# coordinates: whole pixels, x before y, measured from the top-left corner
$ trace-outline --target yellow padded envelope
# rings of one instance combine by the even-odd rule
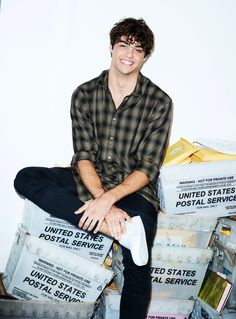
[[[226,160],[236,160],[236,155],[232,155],[223,153],[213,150],[206,148],[202,148],[200,149],[194,153],[194,156],[199,158],[201,160],[199,161],[210,162]]]
[[[166,166],[174,165],[179,164],[186,164],[191,162],[191,158],[189,158],[192,154],[196,152],[199,148],[183,138],[180,138],[180,140],[169,147],[168,147],[165,158],[164,159],[163,165]]]
[[[193,154],[189,157],[191,157],[191,162],[196,163],[202,162],[201,158],[200,158],[194,154],[196,154],[197,153]]]
[[[179,165],[186,164],[190,164],[192,161],[191,156],[190,156],[186,158],[182,161],[177,164]]]

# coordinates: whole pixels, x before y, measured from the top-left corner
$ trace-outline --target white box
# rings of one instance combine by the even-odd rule
[[[25,300],[37,300],[81,302],[95,302],[98,297],[106,285],[112,278],[113,272],[91,262],[79,256],[73,254],[61,248],[29,234],[19,227],[4,274],[3,282],[8,293],[18,299]]]
[[[154,240],[153,249],[159,249],[159,247],[163,247],[167,246],[171,247],[175,247],[200,248],[207,248],[211,237],[212,233],[190,231],[175,229],[157,229],[156,235]]]
[[[0,319],[4,318],[8,318],[10,319],[14,318],[18,319],[27,318],[37,318],[42,319],[51,318],[59,318],[63,319],[67,318],[72,319],[87,319],[92,317],[95,307],[95,303],[89,303],[83,302],[79,303],[57,302],[44,301],[32,300],[25,301],[19,300],[14,300],[0,299]]]
[[[217,311],[204,302],[204,301],[199,298],[198,298],[194,306],[193,311],[190,318],[193,319],[235,319],[236,317],[236,311],[231,309],[224,309],[222,313],[217,312]]]
[[[173,215],[167,214],[160,212],[158,215],[158,222],[156,235],[154,241],[154,245],[153,249],[158,249],[159,246],[181,247],[196,248],[207,248],[213,231],[215,228],[218,221],[216,217],[212,216],[199,216],[198,214],[192,215]]]
[[[181,300],[181,301],[174,299],[157,299],[155,300],[151,300],[148,310],[148,313],[146,319],[164,318],[167,319],[187,319],[192,311],[193,310],[194,302],[193,300]],[[106,288],[103,293],[102,297],[102,301],[99,307],[99,312],[98,319],[119,319],[119,314],[120,300],[121,296],[117,290],[108,289]]]
[[[226,307],[236,309],[236,250],[230,248],[223,243],[217,240],[215,240],[212,247],[214,252],[212,263],[211,262],[210,268],[214,271],[223,273],[227,278],[229,281],[233,283],[233,287],[229,297],[226,304]]]
[[[62,219],[54,217],[43,210],[29,200],[25,200],[25,204],[23,216],[22,225],[29,233],[37,237],[45,240],[69,251],[93,262],[100,265],[103,263],[111,247],[112,241],[114,240],[100,233],[92,235],[87,232],[82,230],[66,221]]]
[[[215,235],[217,239],[228,247],[233,249],[236,250],[236,220],[234,220],[227,218],[221,218],[216,228]]]
[[[195,163],[184,165],[171,166],[167,167],[161,167],[160,174],[158,181],[158,198],[159,196],[161,210],[169,214],[210,214],[218,217],[223,216],[236,215],[236,161],[227,160],[229,161]]]
[[[176,229],[187,230],[205,232],[212,232],[215,228],[218,221],[217,217],[209,215],[205,216],[206,215],[199,215],[195,214],[191,215],[172,215],[161,212],[159,212],[158,217],[158,228],[165,229]]]
[[[158,298],[195,299],[198,295],[200,289],[209,263],[212,257],[213,251],[209,249],[187,248],[159,247],[159,249],[152,251],[152,262],[151,266],[152,286],[152,298]]]
[[[193,299],[197,298],[200,289],[208,266],[212,258],[213,252],[211,249],[189,248],[165,247],[158,247],[158,249],[153,249],[152,254],[151,272],[152,284],[152,299],[160,298],[175,299]],[[122,252],[120,247],[118,250],[113,253],[113,263],[112,268],[116,275],[114,279],[117,288],[121,293],[123,285],[123,271],[124,267],[122,263]]]

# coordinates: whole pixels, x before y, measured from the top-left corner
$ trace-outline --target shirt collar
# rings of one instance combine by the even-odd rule
[[[146,90],[147,87],[150,80],[144,76],[143,76],[141,72],[140,71],[136,86],[134,90],[131,95],[136,96],[138,96],[143,95]],[[109,90],[108,85],[108,70],[104,70],[100,75],[97,80],[97,85],[104,88],[104,89]]]

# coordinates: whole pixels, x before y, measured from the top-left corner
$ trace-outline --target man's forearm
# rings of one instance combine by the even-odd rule
[[[91,193],[94,198],[100,197],[105,192],[100,179],[93,164],[90,160],[81,160],[77,162],[77,171],[82,181],[86,187],[89,192]]]
[[[75,212],[77,214],[84,213],[79,223],[79,227],[91,231],[96,224],[95,233],[101,229],[103,233],[113,237],[119,239],[121,234],[125,231],[125,221],[131,218],[126,212],[121,210],[114,204],[122,198],[141,189],[149,183],[148,177],[140,171],[135,171],[128,176],[121,184],[116,186],[112,190],[105,191],[102,185],[100,178],[91,161],[83,160],[77,162],[78,173],[90,193],[94,196],[93,200],[86,203]]]
[[[129,176],[125,178],[123,182],[110,190],[105,192],[104,188],[92,162],[88,160],[81,160],[77,162],[77,167],[78,173],[81,179],[88,190],[92,195],[95,198],[102,196],[109,200],[113,204],[114,204],[121,199],[126,196],[139,190],[144,187],[150,182],[148,178],[144,173],[140,171],[136,171],[132,172]]]
[[[126,178],[125,178],[123,182],[117,186],[103,194],[102,196],[108,198],[112,201],[113,204],[129,194],[136,192],[147,185],[150,182],[146,174],[140,171],[134,171]]]

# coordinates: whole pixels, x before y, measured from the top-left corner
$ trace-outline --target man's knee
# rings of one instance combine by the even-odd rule
[[[32,167],[26,167],[22,169],[17,173],[17,174],[14,180],[14,187],[17,192],[21,195],[25,196],[24,192],[25,186],[28,180],[31,175]]]

